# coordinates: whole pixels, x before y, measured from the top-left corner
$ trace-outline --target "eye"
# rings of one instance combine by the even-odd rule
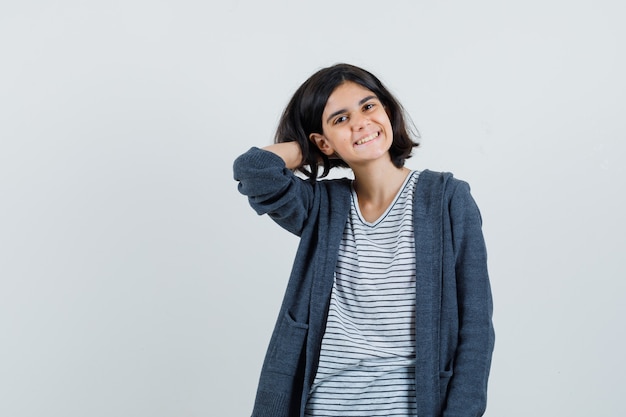
[[[373,103],[369,102],[371,103],[367,103],[363,106],[363,110],[370,110],[375,107],[375,103]]]
[[[343,122],[347,120],[347,116],[339,116],[334,120],[333,124],[338,124]]]

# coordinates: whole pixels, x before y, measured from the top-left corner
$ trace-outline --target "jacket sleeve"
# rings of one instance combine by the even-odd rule
[[[454,362],[454,373],[451,379],[443,417],[477,417],[484,415],[487,399],[487,385],[495,339],[492,317],[493,305],[487,267],[487,255],[482,230],[482,222],[479,210],[470,193],[469,184],[458,180],[458,185],[453,191],[449,204],[450,225],[453,238],[459,321],[459,336]]]
[[[241,193],[247,196],[251,206],[259,215],[267,214],[281,226],[295,235],[300,236],[305,225],[313,200],[313,185],[295,175],[291,170],[287,169],[283,160],[278,156],[271,152],[254,147],[236,159],[233,166],[235,180],[239,182],[238,189]]]

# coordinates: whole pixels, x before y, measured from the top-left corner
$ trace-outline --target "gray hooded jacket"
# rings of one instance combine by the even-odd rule
[[[474,417],[483,415],[486,407],[487,385],[494,342],[491,293],[487,268],[487,255],[481,228],[480,213],[470,193],[468,184],[454,178],[450,173],[420,172],[414,196],[414,220],[416,276],[416,396],[418,415],[422,417]],[[234,161],[234,174],[240,192],[248,197],[250,204],[258,214],[267,214],[281,226],[301,238],[284,298],[262,369],[252,417],[295,417],[303,415],[309,391],[315,377],[328,310],[339,246],[350,208],[350,180],[323,180],[312,183],[295,176],[276,154],[253,147]]]

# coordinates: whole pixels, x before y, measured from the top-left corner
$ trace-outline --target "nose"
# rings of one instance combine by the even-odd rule
[[[351,116],[352,128],[353,130],[357,131],[362,129],[369,124],[369,117],[367,117],[367,115],[361,113],[357,113]]]

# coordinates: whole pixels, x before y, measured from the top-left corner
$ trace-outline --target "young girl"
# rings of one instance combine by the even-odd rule
[[[480,214],[467,185],[450,174],[406,169],[404,163],[416,145],[409,135],[402,107],[374,75],[360,68],[344,63],[318,71],[299,87],[282,115],[273,145],[260,149],[254,147],[234,161],[234,176],[240,190],[259,214],[268,213],[279,225],[301,238],[282,306],[263,365],[252,417],[331,416],[480,416],[485,412],[488,375],[494,342],[491,295]],[[336,166],[350,167],[355,179],[318,180]],[[294,169],[306,174],[308,181],[293,174]]]

